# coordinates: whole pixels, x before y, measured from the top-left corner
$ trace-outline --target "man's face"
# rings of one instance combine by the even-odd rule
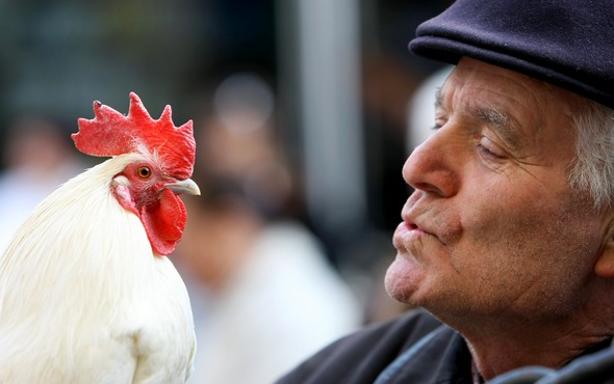
[[[386,287],[391,296],[408,303],[423,306],[442,318],[466,316],[562,317],[581,305],[586,293],[585,286],[593,274],[593,266],[603,244],[606,228],[604,215],[595,213],[588,198],[568,187],[567,172],[575,154],[575,131],[571,118],[581,103],[580,97],[511,71],[464,57],[442,87],[438,100],[434,134],[411,154],[403,168],[403,177],[415,190],[403,208],[403,221],[396,230],[393,242],[398,252],[386,275]]]

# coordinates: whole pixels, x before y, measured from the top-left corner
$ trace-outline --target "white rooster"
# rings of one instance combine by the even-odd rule
[[[193,320],[185,285],[167,256],[173,251],[182,234],[186,220],[185,206],[178,195],[182,193],[199,194],[198,186],[190,179],[195,159],[195,145],[191,120],[177,128],[172,122],[170,105],[166,107],[158,120],[152,119],[135,93],[131,93],[128,116],[98,102],[94,103],[95,119],[79,119],[79,132],[72,135],[76,147],[84,154],[113,157],[70,180],[45,199],[21,227],[5,253],[0,258],[0,384],[63,384],[184,383],[190,375],[195,346]]]

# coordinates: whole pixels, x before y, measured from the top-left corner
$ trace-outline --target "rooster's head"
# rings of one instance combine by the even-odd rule
[[[195,146],[192,121],[188,121],[179,127],[175,127],[171,115],[171,107],[167,105],[158,120],[152,119],[138,96],[131,91],[129,112],[127,116],[99,102],[94,102],[94,119],[78,119],[79,132],[73,134],[72,138],[78,150],[91,156],[115,156],[134,153],[139,155],[120,172],[114,176],[110,184],[111,191],[122,207],[136,214],[143,224],[154,253],[160,255],[168,255],[173,251],[183,232],[186,221],[186,212],[184,204],[178,195],[184,193],[200,195],[199,187],[190,179],[195,161]]]

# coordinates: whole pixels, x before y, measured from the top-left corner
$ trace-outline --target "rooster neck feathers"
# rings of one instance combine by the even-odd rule
[[[138,280],[138,275],[147,269],[155,261],[142,226],[135,216],[120,207],[110,190],[111,178],[130,162],[139,159],[140,155],[130,154],[108,160],[70,180],[45,199],[37,208],[34,214],[23,224],[4,255],[0,260],[1,284],[16,291],[12,296],[1,285],[0,317],[7,316],[6,311],[15,312],[21,308],[20,297],[36,298],[38,292],[47,290],[49,297],[64,303],[71,296],[62,294],[69,287],[79,286],[88,287],[87,291],[107,295],[104,291],[123,293],[122,284]],[[120,276],[100,273],[100,268],[108,268]],[[25,272],[29,273],[28,279],[21,278]],[[5,302],[12,297],[14,302]]]

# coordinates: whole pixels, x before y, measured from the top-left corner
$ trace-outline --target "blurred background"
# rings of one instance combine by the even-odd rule
[[[55,1],[1,0],[0,11],[0,251],[34,206],[59,184],[98,160],[80,156],[69,141],[78,117],[92,117],[92,100],[98,100],[126,114],[129,90],[137,91],[153,117],[160,114],[165,104],[171,104],[176,125],[194,119],[198,158],[194,176],[204,193],[204,199],[187,198],[189,220],[184,239],[173,258],[190,290],[200,340],[194,382],[268,382],[326,343],[362,325],[388,319],[407,309],[387,298],[383,286],[383,273],[395,254],[390,240],[409,192],[400,175],[404,160],[432,124],[432,90],[442,82],[448,69],[410,54],[406,47],[418,24],[442,11],[451,1],[383,0],[157,0]]]

